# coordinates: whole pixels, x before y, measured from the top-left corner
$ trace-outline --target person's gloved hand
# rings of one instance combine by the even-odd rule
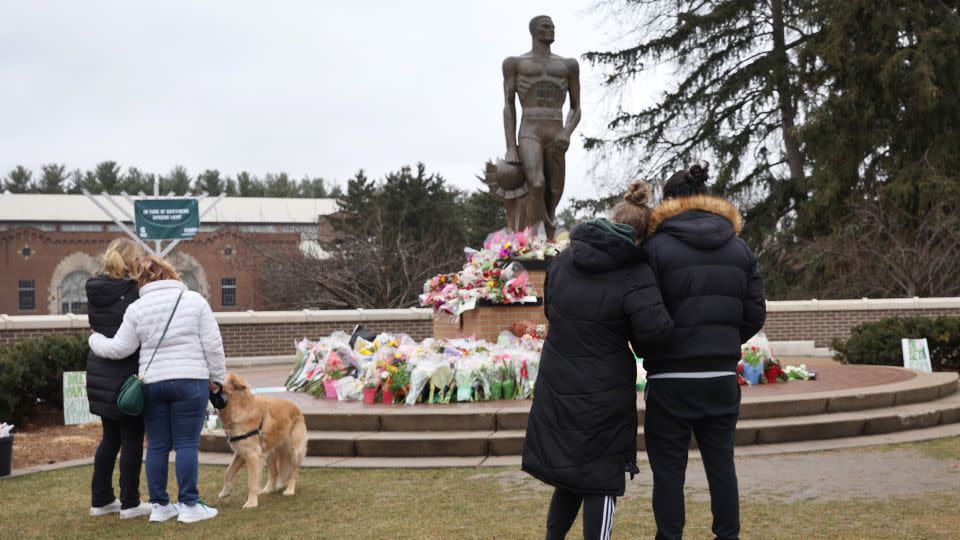
[[[228,401],[228,396],[223,391],[223,385],[218,382],[210,382],[210,401],[214,408],[219,410],[226,408]]]

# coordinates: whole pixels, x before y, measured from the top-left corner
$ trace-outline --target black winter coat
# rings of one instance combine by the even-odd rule
[[[649,230],[654,234],[644,245],[657,278],[663,300],[676,326],[669,341],[649,352],[643,364],[649,374],[671,372],[734,371],[741,355],[741,345],[762,328],[766,313],[762,281],[755,256],[743,240],[738,237],[741,227],[740,214],[734,206],[721,198],[702,195],[667,200],[653,210]]]
[[[87,393],[91,413],[111,419],[120,419],[127,416],[116,407],[117,393],[125,380],[131,375],[137,375],[139,363],[139,351],[122,360],[114,360],[102,358],[90,351],[87,360]],[[113,337],[121,325],[126,308],[139,298],[137,284],[131,280],[115,279],[102,274],[89,279],[86,284],[89,323],[92,329],[108,337]]]
[[[597,226],[597,220],[576,226],[571,233],[571,245],[557,256],[549,267],[545,284],[544,307],[549,323],[549,332],[544,346],[524,443],[522,469],[549,485],[584,494],[624,495],[625,471],[636,473],[637,423],[636,362],[627,344],[639,350],[668,336],[673,326],[662,301],[643,249],[635,244],[633,229],[622,225],[630,234],[626,236],[611,233],[608,229],[611,223],[603,219],[604,226]]]

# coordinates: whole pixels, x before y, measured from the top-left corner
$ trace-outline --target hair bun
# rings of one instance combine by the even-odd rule
[[[651,198],[651,187],[646,181],[638,180],[633,182],[628,186],[627,191],[623,197],[624,201],[636,206],[646,206]]]
[[[693,185],[698,186],[705,185],[709,179],[709,163],[705,162],[700,162],[690,167],[689,172],[689,177]]]

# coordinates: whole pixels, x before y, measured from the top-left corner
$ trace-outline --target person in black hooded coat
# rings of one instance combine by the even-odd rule
[[[149,503],[140,503],[139,485],[143,451],[144,427],[142,416],[128,416],[117,408],[116,401],[119,390],[127,378],[139,372],[139,352],[121,360],[103,359],[89,350],[86,369],[86,383],[90,412],[101,417],[103,435],[94,457],[94,468],[91,486],[92,494],[91,516],[101,516],[119,512],[122,519],[148,515],[152,509]],[[120,326],[127,308],[139,298],[137,282],[130,277],[137,257],[143,254],[141,248],[130,240],[123,238],[112,242],[105,253],[103,273],[89,279],[86,284],[89,324],[93,331],[112,337]],[[120,458],[120,500],[116,499],[113,487],[113,473],[118,454]]]
[[[696,438],[708,479],[713,517],[712,530],[718,539],[727,540],[739,538],[738,488],[734,462],[735,433],[741,395],[735,369],[741,356],[741,345],[759,331],[765,322],[765,299],[756,257],[740,237],[741,219],[738,210],[726,200],[709,195],[705,185],[708,178],[706,166],[697,165],[673,175],[664,186],[664,201],[653,210],[649,227],[650,239],[644,244],[665,304],[676,326],[669,340],[651,351],[644,361],[647,379],[644,437],[654,482],[653,506],[657,527],[656,539],[681,539],[685,520],[683,486],[692,433]]]
[[[649,189],[645,183],[635,182],[614,214],[614,222],[599,218],[576,226],[571,233],[571,244],[554,259],[547,272],[544,295],[544,309],[550,325],[543,349],[523,450],[522,470],[556,488],[547,517],[547,539],[564,538],[583,503],[585,539],[610,537],[615,499],[625,492],[625,473],[636,474],[637,424],[636,362],[630,346],[641,355],[654,342],[667,338],[673,328],[642,247],[636,241],[645,234],[648,212]]]

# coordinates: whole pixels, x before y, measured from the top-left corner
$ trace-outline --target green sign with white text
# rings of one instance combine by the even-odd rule
[[[200,222],[197,199],[144,199],[134,201],[135,223],[138,237],[143,240],[176,240],[191,239],[195,237],[199,230]]]
[[[86,391],[86,372],[83,371],[79,372],[63,372],[63,397],[64,425],[74,425],[95,422],[99,422],[99,417],[90,413],[88,399]]]

